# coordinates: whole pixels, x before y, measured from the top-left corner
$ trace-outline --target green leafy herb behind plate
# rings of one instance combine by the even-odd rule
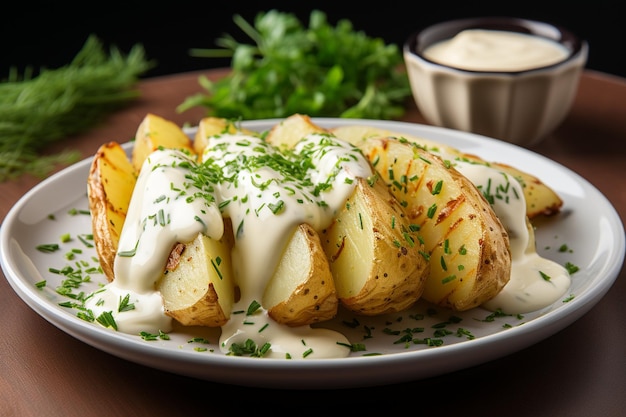
[[[384,43],[382,39],[369,37],[364,32],[355,30],[349,20],[340,20],[335,27],[328,23],[325,13],[315,10],[310,14],[309,28],[305,27],[293,14],[272,10],[257,14],[253,27],[239,15],[234,16],[235,23],[250,37],[254,44],[240,43],[227,34],[217,40],[218,49],[192,49],[189,54],[200,57],[232,57],[232,73],[214,82],[205,77],[200,77],[200,85],[207,91],[189,97],[177,108],[181,112],[199,106],[207,108],[208,115],[227,118],[249,119],[282,118],[297,113],[320,117],[387,119],[399,118],[405,111],[406,100],[411,94],[401,52],[397,45]]]

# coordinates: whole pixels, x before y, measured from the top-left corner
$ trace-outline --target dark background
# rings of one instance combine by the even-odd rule
[[[617,2],[565,2],[556,4],[549,2],[511,2],[439,1],[419,2],[383,1],[363,3],[332,2],[274,1],[253,2],[223,1],[117,2],[82,2],[70,7],[54,2],[13,2],[3,5],[0,15],[0,79],[5,79],[11,66],[22,72],[28,66],[37,69],[42,67],[55,68],[68,64],[83,45],[89,34],[96,34],[106,47],[115,46],[125,53],[137,42],[144,46],[148,58],[156,62],[156,66],[144,76],[149,77],[208,68],[228,66],[229,59],[196,58],[189,55],[189,48],[214,48],[216,38],[226,32],[245,42],[250,41],[233,22],[233,14],[240,14],[251,23],[258,12],[273,9],[295,13],[307,27],[310,10],[317,9],[324,11],[333,25],[340,19],[349,19],[355,28],[370,36],[383,38],[386,42],[401,45],[410,33],[429,24],[449,19],[485,15],[506,15],[547,21],[564,26],[587,40],[590,47],[587,68],[626,77],[626,22]]]

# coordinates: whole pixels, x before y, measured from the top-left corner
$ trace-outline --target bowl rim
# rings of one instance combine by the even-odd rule
[[[404,53],[429,63],[434,66],[445,68],[470,74],[490,74],[513,75],[525,74],[561,66],[576,59],[582,55],[586,57],[588,45],[586,41],[575,34],[570,30],[558,24],[546,21],[542,21],[525,18],[505,16],[485,16],[454,19],[431,24],[413,32],[406,40],[403,46]],[[425,48],[436,42],[450,38],[465,29],[481,29],[502,30],[534,35],[554,41],[565,47],[569,52],[567,58],[552,64],[515,71],[481,70],[474,70],[455,67],[430,60],[423,55]]]

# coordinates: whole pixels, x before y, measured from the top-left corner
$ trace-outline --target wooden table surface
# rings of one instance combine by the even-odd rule
[[[399,415],[406,413],[419,415],[454,416],[626,416],[626,302],[620,298],[626,294],[626,273],[623,267],[617,280],[603,299],[584,316],[560,332],[535,345],[500,359],[445,375],[407,383],[372,388],[316,391],[244,388],[197,380],[149,368],[118,358],[81,342],[50,324],[29,308],[13,291],[6,279],[0,279],[0,307],[3,315],[0,326],[0,416],[177,416],[206,415],[225,416],[262,414],[312,416],[335,411],[349,411],[351,415],[379,410]],[[531,149],[579,173],[605,194],[617,210],[622,220],[626,218],[626,79],[587,70],[583,75],[572,111],[559,129],[543,142]],[[202,108],[179,114],[174,109],[185,97],[201,91],[196,79],[200,73],[195,72],[143,80],[140,84],[142,98],[127,108],[114,114],[100,127],[55,145],[56,150],[71,147],[80,150],[86,158],[91,155],[108,139],[123,142],[131,139],[146,113],[151,112],[179,123],[196,123],[203,114]],[[17,180],[0,184],[0,220],[4,219],[13,204],[40,180],[26,176]],[[425,123],[414,106],[403,120]],[[211,70],[202,72],[210,77],[221,77],[225,70]]]

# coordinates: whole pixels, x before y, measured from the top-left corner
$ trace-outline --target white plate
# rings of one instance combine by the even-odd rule
[[[368,352],[358,352],[347,358],[304,360],[264,359],[228,356],[219,353],[217,331],[195,328],[177,329],[169,340],[147,341],[138,336],[118,333],[77,318],[75,310],[58,305],[68,299],[54,291],[61,282],[61,275],[50,272],[50,268],[60,269],[84,259],[86,265],[94,265],[95,250],[82,244],[77,236],[91,233],[90,217],[84,214],[69,215],[71,209],[87,210],[86,183],[90,160],[85,160],[49,178],[26,194],[9,212],[0,231],[1,264],[9,283],[20,297],[36,312],[58,328],[86,343],[111,354],[149,367],[206,380],[237,385],[294,389],[316,389],[372,386],[420,379],[450,372],[496,359],[527,347],[561,330],[582,316],[603,297],[615,280],[624,260],[625,242],[622,223],[616,211],[602,194],[588,182],[572,171],[529,150],[485,137],[446,129],[399,122],[318,118],[313,121],[322,126],[333,127],[344,124],[369,124],[442,142],[490,160],[504,162],[533,173],[555,189],[565,201],[562,214],[540,224],[537,231],[538,252],[562,264],[570,261],[581,269],[572,276],[571,301],[558,301],[546,309],[520,317],[504,317],[485,322],[490,313],[480,307],[457,315],[463,321],[446,325],[451,334],[439,338],[444,343],[440,346],[394,344],[402,335],[391,335],[388,330],[401,331],[410,328],[424,328],[417,337],[438,338],[432,326],[450,320],[451,313],[441,308],[429,316],[428,306],[419,303],[410,312],[377,318],[356,318],[358,325],[352,329],[345,322],[355,323],[355,317],[346,313],[329,324],[347,334],[352,343],[365,342]],[[45,243],[59,243],[61,235],[70,233],[74,240],[62,244],[63,250],[51,254],[38,251],[35,246]],[[259,131],[272,127],[278,119],[243,123],[246,127]],[[88,293],[105,281],[103,274],[92,274],[92,283],[81,286]],[[71,262],[64,257],[72,248],[82,248],[84,252]],[[190,342],[193,337],[203,337],[214,344]],[[38,289],[35,284],[47,280],[45,288]],[[471,337],[456,332],[460,329],[470,332]],[[569,251],[558,251],[560,245],[567,245]],[[416,318],[416,314],[425,314],[423,319]]]

